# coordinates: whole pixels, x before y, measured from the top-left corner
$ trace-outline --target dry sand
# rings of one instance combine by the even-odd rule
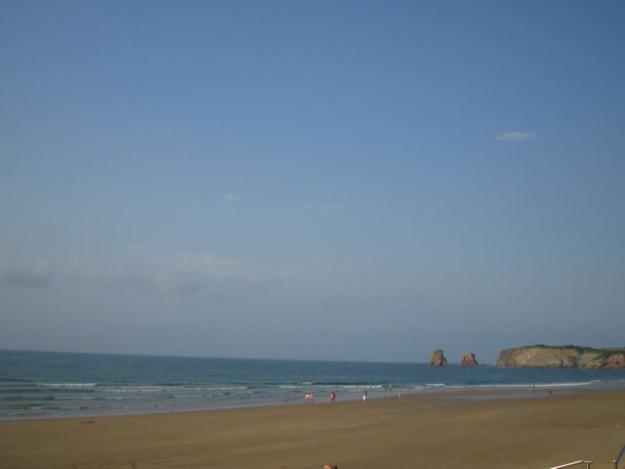
[[[28,421],[0,422],[0,467],[13,469],[96,468],[104,469],[123,468],[301,468],[320,469],[324,463],[338,464],[339,469],[396,468],[545,468],[582,458],[594,459],[593,469],[608,468],[611,460],[625,440],[625,392],[592,391],[571,395],[554,394],[532,399],[463,400],[449,394],[410,396],[400,399],[374,400],[364,404],[360,402],[290,406],[154,415]]]

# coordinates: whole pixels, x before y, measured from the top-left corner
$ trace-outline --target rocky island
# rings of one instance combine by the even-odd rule
[[[461,358],[460,359],[460,365],[466,367],[474,367],[478,366],[478,363],[476,357],[474,353],[467,352],[467,353],[462,354]]]
[[[442,367],[447,365],[447,360],[442,349],[436,349],[432,354],[430,361],[430,366],[433,366]]]
[[[500,352],[496,366],[501,367],[541,367],[564,368],[589,368],[593,369],[604,368],[625,368],[625,349],[598,349],[571,345],[557,346],[540,345],[536,345],[505,349]]]

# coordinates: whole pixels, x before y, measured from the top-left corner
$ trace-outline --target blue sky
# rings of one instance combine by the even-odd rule
[[[245,357],[425,361],[433,348],[444,347],[451,361],[467,350],[490,362],[501,348],[528,343],[575,343],[597,346],[623,346],[625,291],[624,209],[625,61],[624,3],[618,1],[488,2],[305,2],[301,1],[163,2],[51,2],[7,1],[0,10],[0,348]]]

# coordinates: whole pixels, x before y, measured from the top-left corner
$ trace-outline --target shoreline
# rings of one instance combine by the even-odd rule
[[[439,387],[434,385],[427,389],[407,391],[403,388],[399,394],[395,391],[385,391],[385,395],[377,396],[369,394],[369,401],[392,400],[411,397],[416,396],[439,398],[452,398],[456,400],[485,400],[530,399],[546,397],[552,392],[557,391],[559,395],[599,391],[625,389],[625,383],[592,383],[561,383],[526,385],[472,386],[443,386]],[[192,408],[136,410],[103,412],[97,413],[69,413],[62,415],[8,416],[0,416],[0,422],[43,421],[77,419],[88,419],[110,417],[169,415],[202,412],[213,412],[263,408],[331,405],[325,395],[312,404],[306,402],[302,399],[287,401],[277,401],[255,402],[246,404],[236,403],[229,405],[203,406]],[[340,399],[334,404],[361,402],[361,393],[352,393],[351,397]]]
[[[320,469],[323,464],[336,464],[342,469],[437,467],[448,468],[546,468],[583,458],[592,459],[599,468],[609,463],[625,440],[625,392],[610,390],[587,390],[571,392],[537,393],[539,398],[467,399],[467,393],[412,394],[401,399],[377,399],[366,402],[339,402],[332,404],[264,406],[260,407],[153,414],[9,421],[0,421],[0,469],[51,469],[71,467],[81,469],[164,468],[240,468]],[[469,392],[469,397],[485,393]]]
[[[625,370],[517,369],[482,366],[468,368],[455,365],[439,368],[421,364],[388,364],[329,362],[205,359],[133,357],[122,358],[110,355],[102,355],[0,352],[0,368],[3,376],[0,380],[0,420],[41,419],[111,415],[133,415],[283,405],[297,405],[304,402],[304,395],[313,392],[318,402],[326,402],[331,391],[337,392],[337,401],[358,401],[366,389],[370,398],[394,397],[398,394],[435,394],[441,392],[497,390],[493,397],[508,395],[509,390],[522,394],[529,387],[538,389],[625,387]]]

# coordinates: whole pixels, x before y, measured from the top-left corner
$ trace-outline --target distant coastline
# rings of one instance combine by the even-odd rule
[[[496,367],[520,367],[573,368],[598,369],[625,369],[625,348],[605,348],[601,349],[572,345],[554,346],[539,344],[505,349],[501,351],[496,363]]]

